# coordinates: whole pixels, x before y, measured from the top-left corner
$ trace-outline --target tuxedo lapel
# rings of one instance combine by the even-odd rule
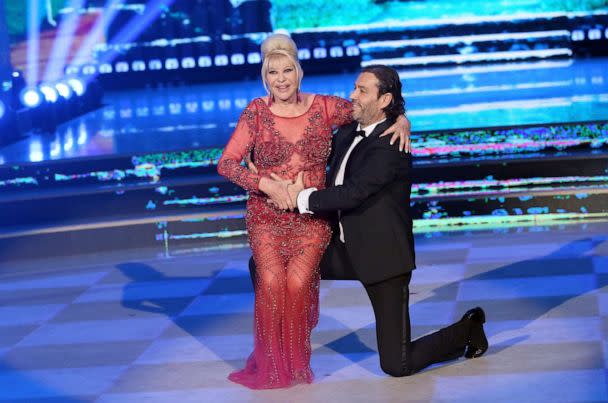
[[[336,176],[342,161],[356,134],[357,123],[353,122],[352,124],[344,126],[340,129],[339,133],[336,133],[337,138],[336,138],[334,154],[330,164],[329,176],[327,184],[328,186],[332,186],[335,182],[335,178]]]

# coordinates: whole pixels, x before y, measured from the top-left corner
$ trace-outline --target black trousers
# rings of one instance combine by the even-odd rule
[[[398,377],[410,375],[416,373],[432,364],[450,360],[463,356],[469,334],[469,324],[465,321],[458,322],[412,341],[409,308],[409,284],[411,277],[411,273],[369,285],[364,285],[372,304],[376,320],[376,328],[377,342],[381,368],[387,374]]]
[[[376,335],[381,368],[386,373],[392,376],[398,377],[411,375],[427,367],[432,364],[450,360],[463,356],[469,335],[470,327],[467,321],[460,321],[413,341],[411,339],[411,328],[409,310],[409,285],[412,272],[373,284],[363,284],[371,302],[376,320]],[[321,269],[322,279],[356,279],[357,277],[347,256],[343,245],[338,242],[332,242],[325,253],[321,263]],[[255,263],[250,258],[249,267],[253,283],[255,285]]]

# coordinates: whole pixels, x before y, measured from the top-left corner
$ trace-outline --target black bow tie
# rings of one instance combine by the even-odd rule
[[[361,130],[357,130],[356,132],[355,130],[355,137],[359,136],[363,138],[367,137],[366,136],[365,131]]]

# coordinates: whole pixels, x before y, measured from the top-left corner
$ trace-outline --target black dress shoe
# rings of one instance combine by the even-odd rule
[[[476,358],[482,356],[487,350],[489,346],[488,341],[483,326],[485,322],[485,313],[482,308],[476,307],[466,312],[463,316],[461,320],[465,320],[470,322],[470,331],[464,356],[467,358]]]

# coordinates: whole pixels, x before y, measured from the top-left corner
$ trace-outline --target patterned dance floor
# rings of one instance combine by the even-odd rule
[[[584,224],[416,235],[418,268],[412,280],[412,328],[416,337],[459,318],[468,308],[480,305],[487,310],[490,348],[485,357],[452,361],[407,378],[392,378],[382,373],[378,363],[372,310],[363,288],[357,282],[322,282],[320,325],[314,330],[312,366],[317,380],[311,385],[299,385],[287,390],[251,391],[226,380],[227,373],[242,366],[252,347],[252,318],[253,294],[246,266],[250,254],[247,245],[224,245],[196,251],[172,251],[172,257],[153,250],[139,250],[110,254],[0,263],[0,400],[36,402],[242,402],[365,402],[438,401],[487,402],[576,402],[607,401],[608,329],[608,221]]]

